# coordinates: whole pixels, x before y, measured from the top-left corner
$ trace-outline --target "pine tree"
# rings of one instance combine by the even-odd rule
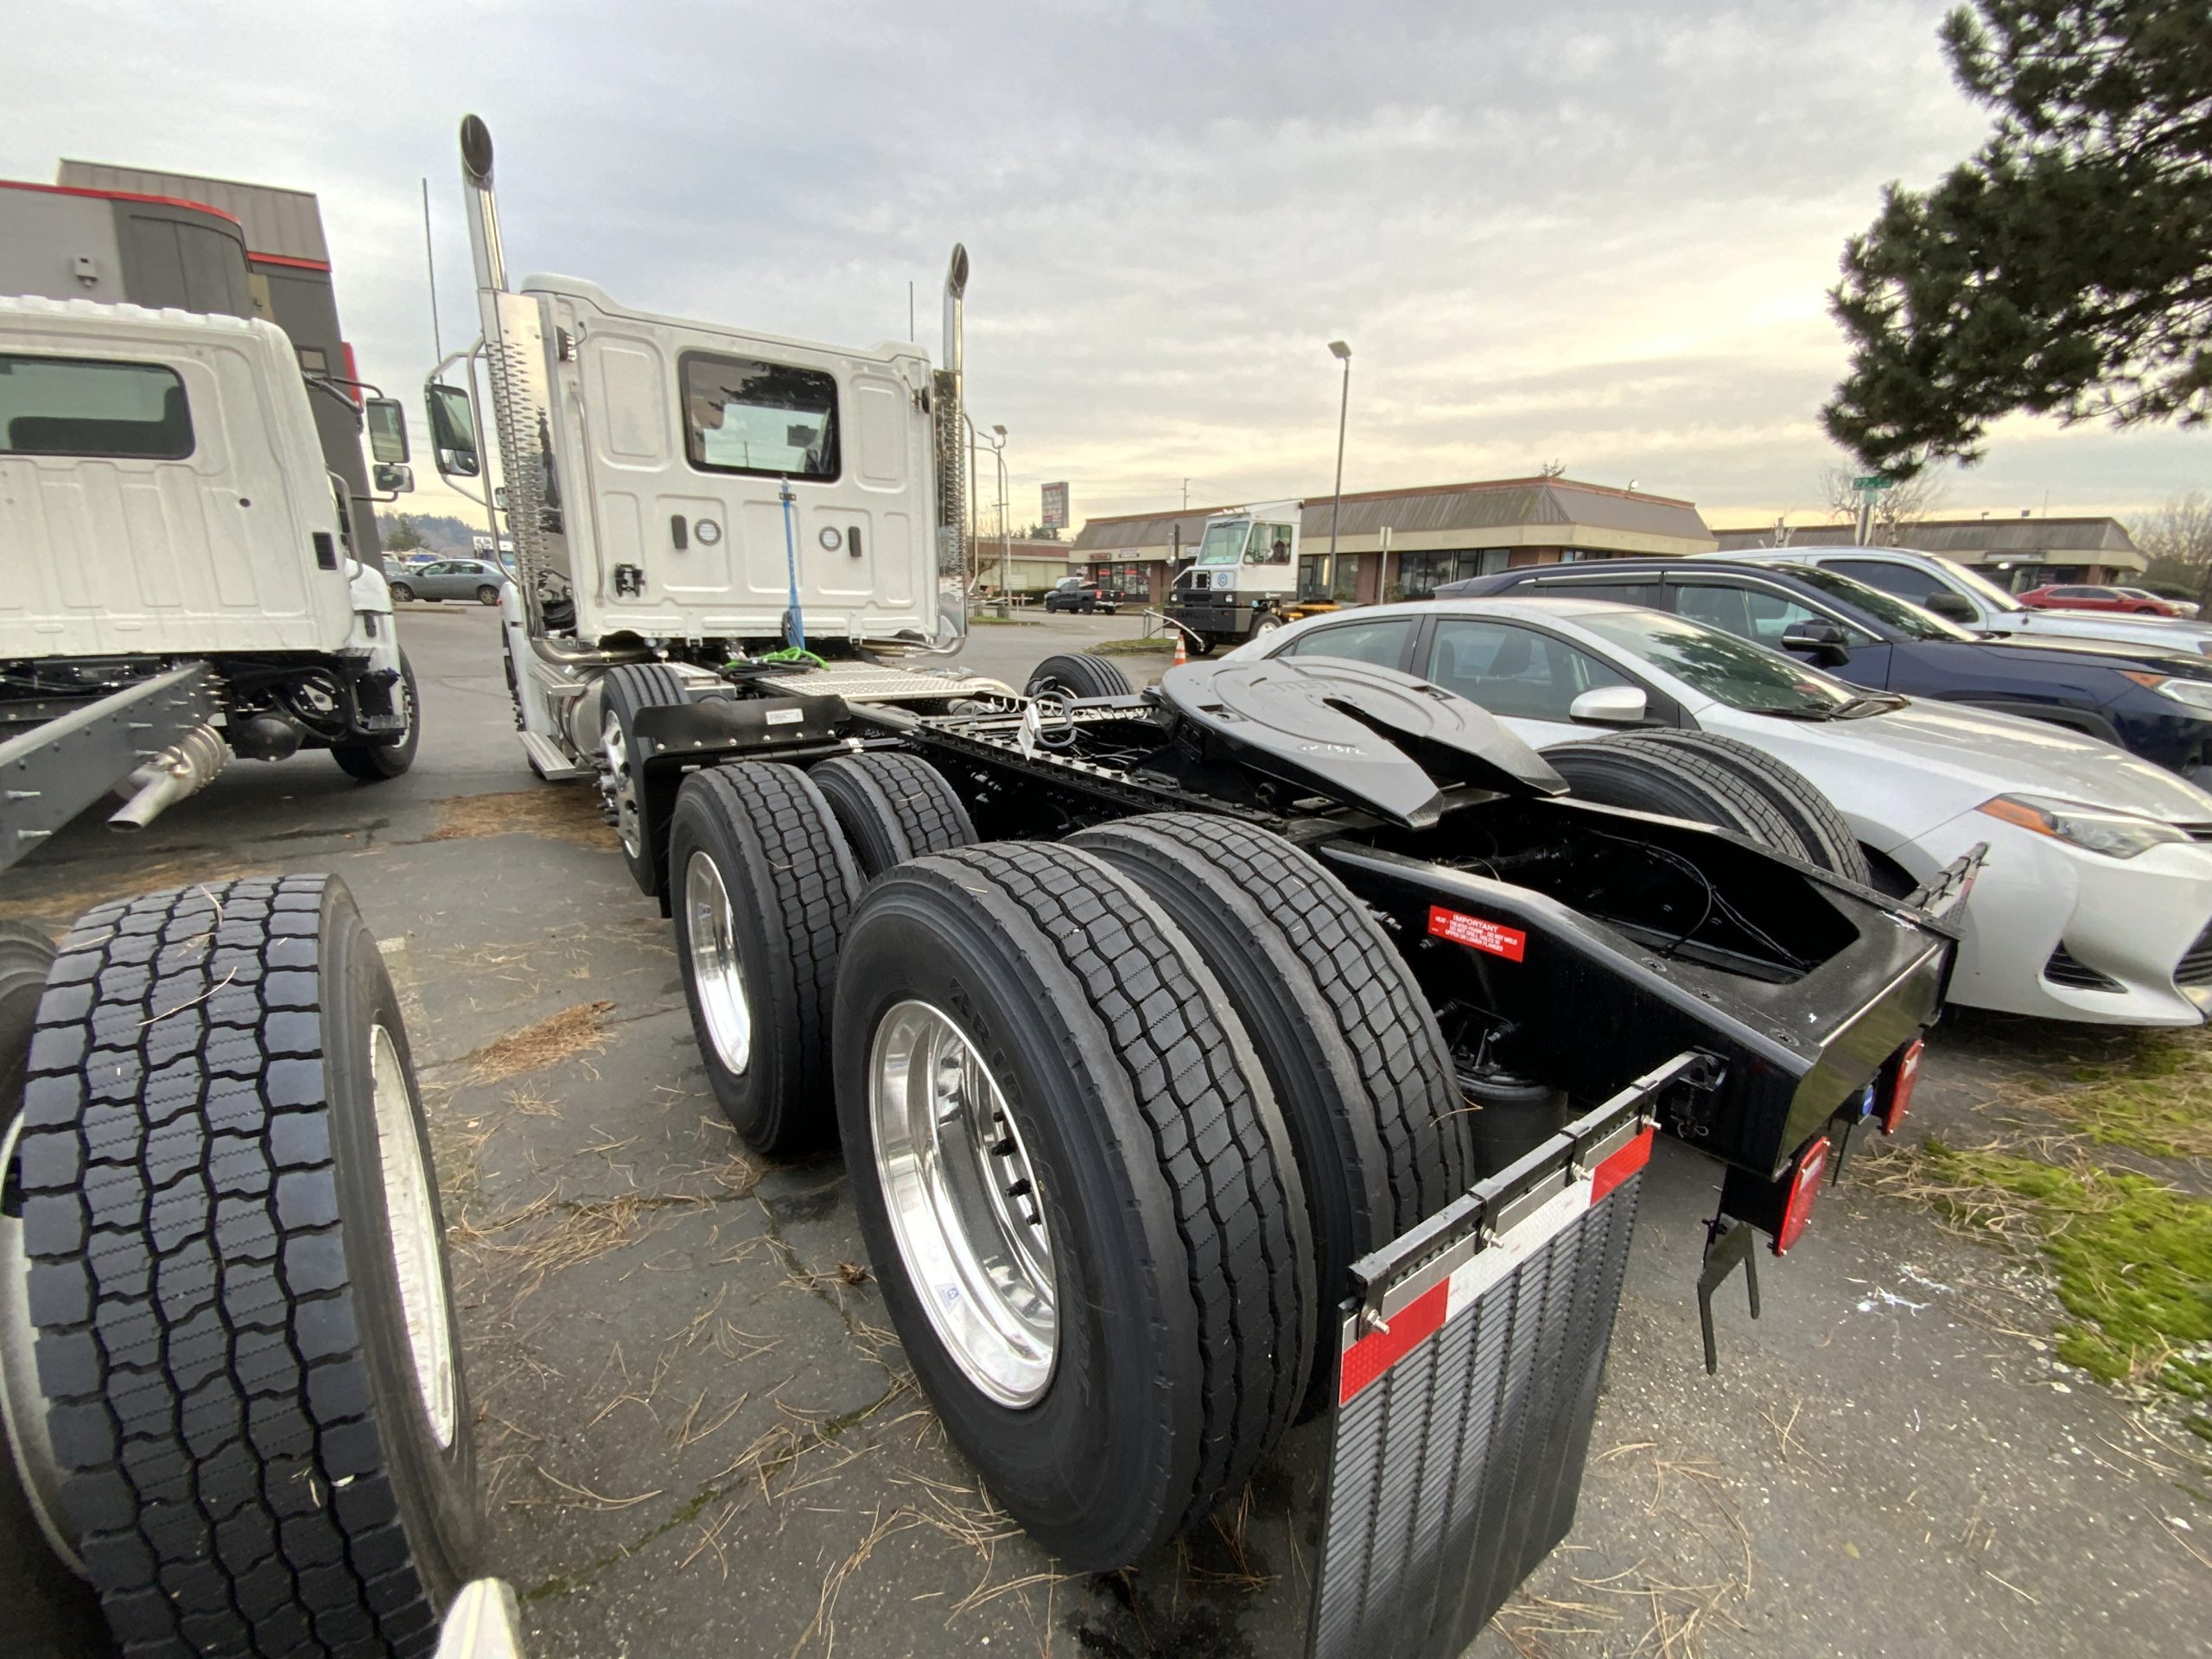
[[[1847,243],[1831,308],[1853,340],[1852,368],[1822,414],[1827,430],[1872,469],[1908,478],[1935,457],[1978,461],[1990,423],[2017,410],[2125,425],[2171,419],[2190,426],[2212,420],[2212,0],[1974,0],[1945,20],[1942,40],[1961,88],[1997,112],[1995,131],[1975,155],[1926,194],[1891,184],[1873,226]]]

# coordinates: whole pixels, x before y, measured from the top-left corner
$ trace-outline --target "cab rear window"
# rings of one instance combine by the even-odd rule
[[[680,358],[689,461],[700,471],[830,481],[840,476],[836,380],[827,372],[754,359],[691,353]]]
[[[74,457],[181,460],[193,454],[195,442],[185,388],[177,372],[164,365],[0,353],[0,454]]]

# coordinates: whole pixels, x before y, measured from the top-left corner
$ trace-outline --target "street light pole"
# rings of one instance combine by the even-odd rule
[[[1338,339],[1329,343],[1329,350],[1344,363],[1335,485],[1332,512],[1329,552],[1325,574],[1325,599],[1333,600],[1335,594],[1338,517],[1341,505],[1342,480],[1349,389],[1349,376],[1351,351],[1346,341]]]
[[[1008,602],[1010,542],[1009,506],[1007,494],[1007,477],[1003,454],[1007,429],[1002,425],[994,425],[993,429],[995,438],[993,447],[998,462],[999,511],[1001,546],[1001,613],[1006,611]]]

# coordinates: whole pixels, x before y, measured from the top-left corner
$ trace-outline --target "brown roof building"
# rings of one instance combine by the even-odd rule
[[[1300,502],[1301,589],[1318,592],[1327,583],[1341,596],[1362,602],[1427,596],[1441,582],[1522,565],[1624,556],[1678,556],[1713,550],[1717,543],[1692,502],[1555,477],[1535,477],[1346,493],[1337,515],[1338,566],[1332,583],[1325,571],[1334,498],[1325,493]],[[1075,553],[1103,583],[1162,597],[1174,565],[1195,550],[1207,518],[1226,506],[1160,514],[1141,513],[1088,519],[1074,540]]]

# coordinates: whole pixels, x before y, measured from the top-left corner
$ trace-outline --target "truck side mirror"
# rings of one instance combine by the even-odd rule
[[[403,465],[411,459],[404,410],[398,400],[381,397],[366,398],[363,405],[373,461],[381,465]]]
[[[1648,701],[1644,690],[1636,686],[1618,685],[1596,687],[1579,694],[1569,705],[1568,718],[1573,722],[1602,725],[1632,725],[1640,723],[1647,718]]]
[[[476,478],[481,474],[482,464],[477,443],[474,411],[468,393],[463,389],[434,384],[426,388],[427,413],[436,464],[442,477]]]
[[[415,485],[411,467],[402,463],[378,463],[372,467],[372,487],[378,495],[393,496],[411,492]]]
[[[1805,652],[1812,654],[1816,662],[1825,665],[1847,662],[1851,655],[1844,629],[1833,620],[1811,620],[1790,625],[1782,634],[1779,644],[1783,650]]]
[[[1965,596],[1948,589],[1938,589],[1932,592],[1921,602],[1923,608],[1940,618],[1963,624],[1973,624],[1980,620],[1974,607]]]

